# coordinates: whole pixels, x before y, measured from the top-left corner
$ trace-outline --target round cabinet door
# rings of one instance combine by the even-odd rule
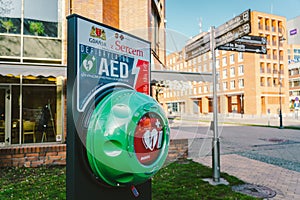
[[[154,99],[147,95],[128,89],[115,91],[110,93],[101,100],[95,108],[90,119],[86,139],[86,144],[87,156],[90,167],[94,175],[109,185],[114,186],[123,186],[139,184],[144,182],[153,176],[163,165],[168,153],[170,131],[168,121],[162,108]]]

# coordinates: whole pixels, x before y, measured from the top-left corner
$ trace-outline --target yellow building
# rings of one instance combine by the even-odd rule
[[[261,12],[251,11],[251,35],[259,36],[263,36],[267,38],[267,55],[248,53],[216,50],[216,66],[219,79],[218,84],[218,98],[219,112],[224,114],[237,113],[242,113],[246,115],[265,115],[269,113],[273,116],[279,114],[280,104],[284,115],[289,112],[288,73],[286,48],[287,46],[286,40],[281,40],[286,37],[286,18]],[[160,96],[160,102],[166,106],[170,112],[177,115],[184,114],[205,114],[213,112],[212,99],[212,83],[200,82],[191,82],[187,83],[170,83],[169,85]],[[182,51],[169,54],[166,61],[168,69],[176,71],[203,72],[212,72],[212,68],[211,53],[209,52],[186,61],[184,57],[184,48]],[[195,37],[200,37],[206,33],[201,33]]]

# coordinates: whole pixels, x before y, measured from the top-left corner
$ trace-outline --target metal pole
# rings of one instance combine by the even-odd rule
[[[215,50],[216,46],[215,41],[215,27],[213,26],[211,27],[210,38],[210,50],[212,54],[212,61],[213,81],[213,134],[212,149],[213,153],[212,155],[213,177],[213,181],[216,182],[220,182],[220,147],[218,131],[218,108],[217,89],[217,85],[216,64],[216,59]]]
[[[280,60],[280,46],[281,38],[278,34],[278,63],[279,79],[279,106],[280,104],[279,113],[279,123],[280,121],[279,129],[283,129],[284,127],[283,128],[282,113],[282,105],[281,94],[282,84],[281,75]],[[283,39],[283,36],[282,37]]]

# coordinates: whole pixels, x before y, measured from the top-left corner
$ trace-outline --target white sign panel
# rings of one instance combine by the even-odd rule
[[[84,111],[86,105],[100,89],[116,85],[120,86],[125,85],[133,88],[140,92],[149,94],[150,89],[150,43],[146,41],[116,29],[97,23],[93,23],[84,19],[78,18],[77,25],[77,80],[77,108],[79,112]]]

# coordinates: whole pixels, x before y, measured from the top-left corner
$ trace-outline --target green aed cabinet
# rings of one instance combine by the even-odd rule
[[[68,48],[67,89],[67,199],[151,199],[151,178],[164,164],[168,151],[170,131],[168,121],[162,108],[149,94],[150,88],[150,43],[132,35],[94,21],[90,20],[78,15],[72,15],[68,18]]]

